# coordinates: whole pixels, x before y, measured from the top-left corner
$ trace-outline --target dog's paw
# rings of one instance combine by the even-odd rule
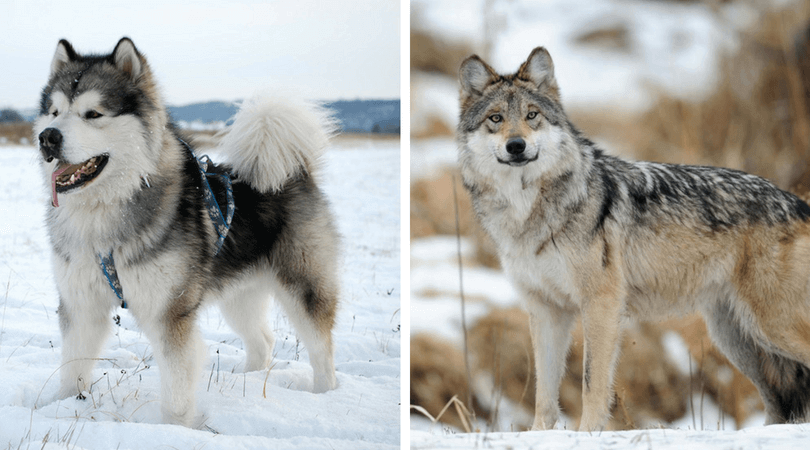
[[[338,384],[334,373],[321,376],[316,376],[314,380],[313,387],[313,393],[321,393],[336,389]]]
[[[75,385],[63,385],[59,390],[56,396],[56,400],[63,400],[68,399],[74,397],[81,400],[85,399],[86,395],[79,391]]]

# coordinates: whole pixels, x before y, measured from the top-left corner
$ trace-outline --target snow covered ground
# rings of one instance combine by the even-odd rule
[[[379,449],[399,448],[400,440],[400,186],[399,140],[356,142],[330,149],[325,159],[322,185],[331,200],[344,240],[344,261],[342,267],[342,301],[334,334],[338,389],[322,394],[312,394],[312,372],[306,350],[296,341],[295,332],[277,307],[267,316],[276,336],[275,363],[268,372],[237,373],[245,361],[244,345],[225,324],[217,308],[208,308],[201,315],[200,324],[208,351],[207,367],[196,385],[198,408],[206,417],[205,428],[198,430],[160,424],[159,378],[151,347],[126,310],[119,310],[120,324],[107,343],[94,373],[96,383],[91,396],[85,400],[71,399],[56,401],[61,342],[56,311],[58,300],[50,268],[49,246],[42,221],[48,198],[37,167],[35,148],[27,146],[0,147],[0,166],[7,173],[0,185],[0,384],[0,448],[71,448],[82,449],[171,448],[239,449],[244,448],[285,448]]]
[[[415,450],[428,449],[467,449],[476,448],[499,449],[532,449],[555,450],[582,449],[638,449],[661,450],[708,449],[797,449],[807,449],[810,441],[810,425],[773,425],[775,426],[750,428],[740,431],[702,431],[661,429],[595,433],[586,433],[558,430],[538,432],[458,434],[448,433],[443,435],[420,431],[411,431],[411,448]]]

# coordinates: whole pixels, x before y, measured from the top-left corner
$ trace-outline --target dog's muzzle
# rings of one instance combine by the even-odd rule
[[[63,146],[63,137],[60,131],[55,128],[47,128],[39,134],[39,147],[46,162],[51,162],[55,159],[61,159],[61,154]]]

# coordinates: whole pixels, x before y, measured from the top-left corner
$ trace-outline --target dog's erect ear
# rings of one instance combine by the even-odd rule
[[[462,89],[467,95],[480,95],[488,84],[493,80],[498,78],[499,76],[494,70],[476,55],[472,55],[461,64],[459,77]]]
[[[117,44],[113,52],[113,58],[115,62],[115,66],[129,76],[131,80],[136,80],[141,74],[143,70],[143,66],[140,53],[137,50],[130,38],[124,37]]]
[[[75,60],[79,57],[70,43],[66,40],[62,38],[57,45],[56,51],[51,63],[51,75],[52,75],[59,71],[67,63]]]
[[[532,82],[538,86],[542,86],[545,83],[556,85],[554,74],[554,67],[551,56],[544,47],[537,47],[531,53],[528,58],[521,66],[517,73],[517,77]]]

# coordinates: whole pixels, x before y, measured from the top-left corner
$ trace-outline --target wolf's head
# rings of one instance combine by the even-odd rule
[[[554,74],[553,62],[548,52],[542,46],[534,49],[516,73],[511,75],[500,75],[475,54],[462,63],[460,71],[460,91],[461,111],[458,132],[463,157],[471,158],[477,166],[495,162],[508,168],[520,168],[537,173],[545,172],[563,157],[561,145],[572,137],[568,134],[568,122],[560,102],[559,90]]]
[[[34,126],[44,169],[52,190],[54,205],[58,205],[55,194],[77,193],[92,190],[96,198],[125,196],[138,186],[140,177],[154,171],[158,160],[156,153],[163,135],[163,127],[158,125],[166,122],[166,113],[160,103],[150,69],[145,58],[128,38],[122,38],[111,54],[83,56],[77,53],[68,41],[60,40],[51,63],[49,82],[42,91],[39,114]]]

